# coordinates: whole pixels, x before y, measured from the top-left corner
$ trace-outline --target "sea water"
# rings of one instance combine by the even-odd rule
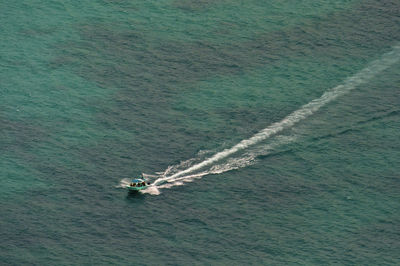
[[[189,1],[177,0],[147,1],[51,1],[29,0],[0,3],[0,200],[0,265],[126,264],[139,265],[181,264],[362,264],[399,264],[400,188],[399,178],[400,168],[400,3],[396,1],[307,1]],[[143,193],[129,194],[119,184],[142,173],[146,173],[155,184]]]

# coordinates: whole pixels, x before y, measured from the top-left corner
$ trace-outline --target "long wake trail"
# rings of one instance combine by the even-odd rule
[[[391,51],[382,55],[381,58],[371,62],[368,66],[352,76],[344,80],[343,84],[337,86],[328,90],[319,98],[313,100],[290,114],[280,121],[274,123],[260,131],[251,137],[243,140],[229,149],[226,149],[211,156],[198,163],[194,164],[192,159],[182,163],[185,167],[181,170],[176,172],[170,169],[175,167],[170,167],[155,181],[152,189],[157,191],[157,193],[148,192],[152,194],[158,194],[158,188],[168,187],[181,184],[181,180],[190,181],[194,179],[208,174],[219,173],[243,167],[250,164],[255,155],[245,155],[237,160],[232,159],[220,164],[216,163],[234,154],[269,138],[284,130],[292,127],[299,122],[312,115],[322,107],[339,97],[344,95],[358,86],[367,82],[380,73],[400,60],[400,46],[398,43]],[[213,166],[208,169],[204,170],[205,166]],[[195,172],[202,169],[204,169],[200,172]]]

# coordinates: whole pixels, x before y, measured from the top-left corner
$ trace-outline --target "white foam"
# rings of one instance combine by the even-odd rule
[[[257,156],[268,154],[277,147],[295,140],[296,136],[274,136],[284,130],[292,127],[299,122],[305,119],[313,114],[326,104],[347,93],[356,87],[367,82],[384,70],[399,61],[400,57],[400,46],[396,45],[391,51],[385,54],[379,59],[372,62],[366,67],[353,76],[348,78],[340,85],[328,90],[319,98],[313,100],[287,116],[283,120],[274,123],[258,132],[250,138],[241,141],[237,144],[230,148],[217,153],[212,156],[197,163],[194,163],[210,152],[199,152],[198,157],[184,161],[179,164],[168,167],[164,172],[157,175],[143,175],[149,177],[158,177],[149,188],[140,192],[156,195],[160,194],[159,189],[182,185],[186,182],[190,182],[205,175],[213,174],[217,174],[251,165],[256,161]],[[130,179],[123,179],[118,187],[125,187],[129,185]],[[270,138],[270,143],[255,147],[253,146],[259,143]],[[231,156],[240,151],[244,151],[238,157]],[[204,167],[211,166],[208,168]]]
[[[128,187],[131,181],[129,178],[125,178],[119,181],[121,182],[115,187],[120,188],[124,188]]]
[[[149,194],[154,195],[159,195],[160,193],[160,192],[157,186],[156,186],[153,185],[143,190],[140,190],[141,193]]]
[[[173,186],[178,181],[185,182],[185,183],[194,181],[194,179],[198,179],[205,175],[216,174],[221,174],[221,173],[241,168],[254,164],[256,162],[256,158],[261,155],[266,155],[273,151],[276,148],[284,144],[287,144],[295,140],[297,138],[294,136],[277,136],[272,143],[262,145],[250,150],[239,157],[233,157],[226,160],[219,164],[212,165],[208,170],[188,175],[171,178],[173,176],[167,177],[168,186],[160,185],[159,188],[169,188]],[[154,183],[157,184],[158,180]]]
[[[315,99],[304,105],[299,109],[290,114],[282,120],[274,123],[260,131],[248,139],[243,140],[234,146],[217,153],[211,157],[169,176],[168,175],[174,167],[168,168],[164,176],[156,180],[155,184],[165,181],[172,182],[186,177],[186,175],[194,172],[228,157],[237,152],[245,149],[271,137],[284,130],[292,127],[297,123],[310,116],[317,111],[323,106],[348,92],[358,86],[368,81],[387,68],[399,61],[400,57],[400,46],[398,45],[393,48],[393,50],[385,54],[379,59],[372,62],[365,68],[353,76],[347,79],[340,85],[328,90],[319,98]],[[216,170],[219,168],[215,166],[208,171],[192,175],[189,177],[198,176],[202,176],[207,174],[223,172],[224,167],[228,169],[234,169],[242,166],[236,161],[236,166],[229,166],[229,160],[227,165],[220,165],[221,170]],[[248,160],[249,163],[245,162],[241,165],[247,165],[253,160]]]

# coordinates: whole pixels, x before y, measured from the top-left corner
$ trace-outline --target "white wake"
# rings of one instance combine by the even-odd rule
[[[283,120],[274,123],[258,132],[250,138],[241,141],[237,144],[230,148],[217,153],[210,157],[196,163],[196,158],[185,161],[178,165],[168,167],[164,172],[159,174],[152,187],[144,191],[153,194],[159,194],[159,188],[167,188],[189,182],[208,174],[216,174],[247,166],[253,163],[257,156],[268,154],[270,150],[283,143],[287,143],[293,141],[294,137],[290,138],[286,137],[278,138],[276,141],[258,148],[253,148],[253,146],[276,135],[280,132],[291,127],[315,113],[323,106],[343,95],[347,93],[356,87],[367,82],[384,70],[399,61],[400,57],[400,45],[395,45],[391,51],[381,56],[381,58],[372,62],[366,67],[353,76],[348,78],[340,85],[328,90],[319,98],[313,100],[287,116]],[[245,152],[238,157],[228,158],[240,151],[245,151],[249,149],[249,152]]]

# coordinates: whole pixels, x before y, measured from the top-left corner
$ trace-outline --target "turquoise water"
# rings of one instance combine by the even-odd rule
[[[1,2],[0,29],[0,200],[1,265],[126,264],[140,265],[181,264],[329,264],[400,265],[400,189],[400,74],[400,5],[398,1],[228,1],[191,1],[173,0],[151,1],[31,1]],[[143,193],[129,194],[120,185],[123,180],[143,172],[166,181]],[[308,104],[336,88],[345,88],[346,92],[333,98],[299,119],[291,119]],[[226,152],[264,129],[274,129],[283,125],[278,131],[232,153]],[[292,124],[278,124],[289,118]],[[203,168],[192,168],[203,163]]]

